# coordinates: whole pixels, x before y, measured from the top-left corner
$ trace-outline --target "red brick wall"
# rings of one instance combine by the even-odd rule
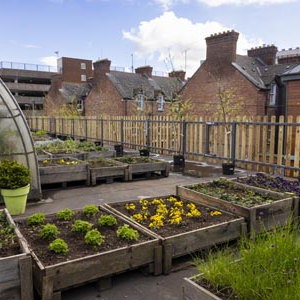
[[[182,90],[181,95],[184,99],[190,99],[194,105],[194,115],[203,115],[206,111],[208,115],[213,115],[216,111],[216,107],[218,103],[217,92],[218,94],[218,85],[226,89],[233,88],[235,90],[237,97],[242,97],[245,104],[245,109],[240,113],[243,115],[265,115],[265,105],[266,93],[261,92],[238,71],[231,65],[231,64],[218,69],[212,68],[206,61],[198,70]]]
[[[65,82],[80,83],[84,82],[81,79],[81,75],[86,75],[86,79],[87,79],[93,76],[92,64],[92,60],[78,59],[74,58],[62,57],[62,80]],[[85,63],[86,65],[86,69],[81,69],[81,63]]]
[[[297,80],[293,81],[288,81],[287,84],[287,115],[291,115],[296,116],[300,115],[300,80]]]

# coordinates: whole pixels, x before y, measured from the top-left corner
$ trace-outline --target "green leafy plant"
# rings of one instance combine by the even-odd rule
[[[100,233],[97,229],[94,229],[87,232],[84,238],[86,244],[97,247],[104,243],[105,239],[105,236]]]
[[[72,226],[72,231],[76,232],[85,233],[92,229],[93,226],[94,225],[89,222],[81,220],[76,220]]]
[[[49,244],[49,250],[54,252],[58,254],[64,254],[64,255],[68,253],[69,251],[69,249],[68,244],[62,239],[58,238]]]
[[[10,224],[9,224],[4,213],[2,212],[0,212],[0,251],[16,243],[16,235],[14,229],[16,227]]]
[[[0,162],[0,188],[3,189],[15,189],[26,186],[26,185],[30,184],[31,180],[31,176],[29,168],[28,168],[22,164],[17,162],[18,161],[11,161],[6,159]]]
[[[44,223],[45,221],[45,214],[43,213],[35,213],[27,217],[27,219],[26,219],[28,224],[32,226],[36,225],[40,225]]]
[[[44,225],[39,231],[39,236],[44,239],[52,239],[56,238],[59,233],[60,233],[56,225],[47,223],[49,224]]]
[[[300,245],[298,241],[298,230],[293,230],[292,224],[288,224],[286,228],[278,228],[271,232],[266,232],[251,238],[244,237],[238,247],[238,251],[233,251],[229,249],[216,253],[211,253],[207,260],[200,260],[196,262],[197,269],[202,273],[204,278],[219,292],[230,291],[230,295],[219,295],[223,299],[262,299],[266,300],[281,299],[300,299],[300,292],[299,288],[300,280]]]
[[[98,225],[103,226],[113,226],[117,224],[117,222],[116,218],[112,215],[102,215],[98,220]]]
[[[117,237],[127,240],[133,240],[137,241],[139,239],[139,235],[138,231],[132,228],[127,224],[123,224],[125,225],[118,227],[117,232]]]
[[[95,215],[95,214],[99,212],[99,208],[96,205],[92,204],[93,205],[88,205],[84,206],[83,210],[83,214],[84,213],[86,217],[91,217]]]
[[[67,208],[62,210],[61,210],[56,213],[56,217],[60,220],[66,220],[64,221],[70,220],[72,219],[75,213],[71,209]]]

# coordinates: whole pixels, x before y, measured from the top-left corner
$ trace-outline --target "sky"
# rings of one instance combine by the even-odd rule
[[[300,41],[299,29],[300,25],[300,0],[0,0],[0,25],[1,31],[0,54],[0,62],[12,62],[56,66],[57,58],[64,57],[87,59],[94,61],[107,58],[111,61],[112,68],[116,67],[120,70],[130,71],[138,67],[148,65],[153,66],[154,74],[161,75],[176,70],[185,70],[188,77],[192,76],[206,56],[206,47],[205,38],[212,34],[230,30],[240,32],[237,47],[238,54],[247,54],[247,49],[264,45],[274,44],[279,50],[300,47]]]

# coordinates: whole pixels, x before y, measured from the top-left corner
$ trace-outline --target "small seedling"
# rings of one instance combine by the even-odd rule
[[[112,215],[102,215],[98,220],[98,225],[103,226],[113,226],[117,224],[117,222],[116,218]]]
[[[49,250],[54,252],[58,254],[67,254],[69,252],[69,248],[67,243],[62,239],[58,238],[59,239],[56,239],[52,242],[49,245]]]
[[[64,220],[67,221],[72,219],[75,213],[71,209],[67,208],[62,210],[56,213],[56,217],[60,220]]]
[[[83,212],[86,216],[87,217],[91,217],[95,215],[95,214],[99,212],[99,210],[97,206],[93,204],[94,205],[88,205],[84,206],[83,211]]]
[[[94,229],[87,232],[84,238],[86,244],[97,247],[104,243],[105,239],[105,235],[104,237],[97,229]]]
[[[41,228],[39,232],[39,236],[44,239],[52,239],[56,238],[59,233],[59,231],[56,225],[48,223]]]
[[[44,223],[45,221],[45,214],[43,213],[35,213],[31,215],[27,218],[27,223],[32,226],[36,225],[40,225]]]
[[[72,226],[72,231],[77,232],[85,233],[92,229],[93,226],[94,225],[86,221],[80,220],[76,220]]]
[[[124,224],[123,226],[118,227],[117,232],[117,237],[127,240],[137,240],[139,239],[139,235],[138,231],[130,227],[128,224]]]

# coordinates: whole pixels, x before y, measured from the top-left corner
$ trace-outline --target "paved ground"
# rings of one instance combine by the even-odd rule
[[[184,176],[180,173],[175,173],[171,172],[169,177],[165,178],[127,182],[116,182],[109,184],[100,184],[94,187],[89,187],[81,186],[43,190],[43,198],[40,202],[28,204],[25,215],[26,216],[36,212],[52,213],[67,207],[73,209],[81,208],[87,204],[98,204],[136,199],[140,196],[161,196],[176,193],[176,185],[184,185],[196,183],[203,181],[211,180],[211,178],[200,178]],[[188,277],[196,273],[196,269],[192,266],[192,257],[186,257],[177,261],[171,273],[168,275],[155,276],[143,274],[140,270],[129,272],[114,276],[112,280],[112,288],[101,292],[97,291],[95,284],[91,284],[69,290],[62,293],[62,300],[91,300],[95,299],[110,300],[128,299],[129,300],[148,300],[153,299],[160,300],[183,299],[183,295],[184,277]]]

